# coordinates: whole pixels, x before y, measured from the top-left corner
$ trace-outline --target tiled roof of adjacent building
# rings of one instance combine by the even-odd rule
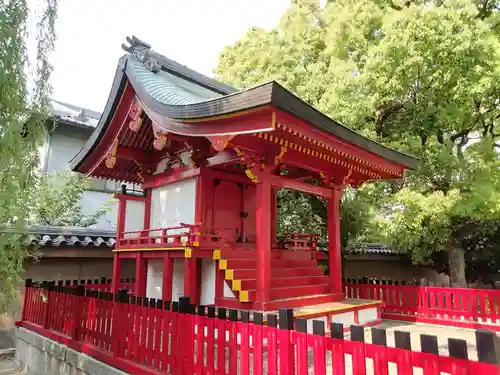
[[[101,113],[91,110],[83,108],[67,103],[56,100],[51,100],[52,110],[52,115],[54,119],[58,122],[62,122],[80,127],[88,128],[93,131],[96,127],[98,123],[101,116]]]
[[[113,249],[116,243],[115,236],[116,232],[114,231],[86,228],[72,228],[64,227],[42,226],[33,226],[28,228],[29,238],[30,242],[41,247],[78,248],[82,247],[93,248],[104,248]]]
[[[401,255],[402,253],[395,249],[389,247],[383,244],[367,243],[358,244],[349,249],[348,254],[356,254],[377,255]]]

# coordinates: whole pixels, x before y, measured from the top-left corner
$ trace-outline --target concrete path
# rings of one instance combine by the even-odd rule
[[[21,370],[19,366],[15,360],[14,355],[11,351],[7,352],[8,351],[0,351],[0,375],[25,375],[25,371]]]

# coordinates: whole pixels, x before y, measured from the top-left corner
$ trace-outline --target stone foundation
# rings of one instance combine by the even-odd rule
[[[71,349],[61,344],[37,334],[24,328],[21,327],[17,328],[16,358],[27,375],[126,375],[128,374],[86,355]]]

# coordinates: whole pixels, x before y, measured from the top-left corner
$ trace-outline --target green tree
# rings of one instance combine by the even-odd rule
[[[82,212],[82,208],[80,200],[82,193],[90,188],[90,179],[78,174],[70,172],[62,172],[43,176],[40,181],[36,186],[35,199],[31,215],[27,222],[31,225],[44,225],[74,227],[88,227],[97,223],[101,216],[110,211],[111,199],[101,208],[91,215],[86,215]]]
[[[493,151],[497,146],[500,94],[500,70],[498,22],[499,1],[445,0],[428,1],[370,0],[337,0],[320,9],[319,1],[294,1],[275,29],[268,30],[252,28],[239,42],[222,50],[216,74],[220,80],[245,88],[266,80],[275,79],[319,109],[363,134],[384,144],[421,157],[421,168],[408,175],[404,182],[381,183],[361,188],[360,193],[372,198],[379,212],[370,229],[372,234],[409,253],[415,262],[425,262],[433,252],[445,252],[449,255],[450,275],[454,284],[465,285],[465,251],[464,236],[470,223],[493,222],[500,216],[497,196],[499,176],[497,155]]]
[[[49,110],[49,76],[51,71],[48,56],[54,46],[55,36],[54,24],[56,18],[57,4],[56,0],[45,0],[36,24],[36,48],[33,56],[28,56],[28,18],[30,14],[27,1],[20,0],[0,1],[0,228],[15,227],[17,231],[0,231],[0,307],[0,312],[4,309],[14,295],[25,258],[29,253],[29,248],[22,245],[23,229],[31,214],[37,185],[40,178],[38,171],[39,159],[37,148],[44,139],[45,123]]]

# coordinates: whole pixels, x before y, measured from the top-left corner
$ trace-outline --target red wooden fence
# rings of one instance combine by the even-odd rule
[[[500,331],[500,290],[484,289],[474,289],[397,285],[367,284],[359,284],[351,280],[343,285],[347,297],[372,300],[382,300],[385,304],[382,314],[382,318],[387,319],[409,321],[454,326],[468,328],[485,328]]]
[[[164,373],[170,374],[285,375],[367,374],[388,375],[390,363],[394,363],[398,367],[390,374],[411,375],[414,367],[422,369],[423,375],[435,375],[444,372],[454,375],[497,374],[497,358],[495,354],[495,336],[492,331],[476,331],[477,348],[479,361],[467,360],[467,344],[464,340],[448,339],[449,357],[439,355],[437,337],[421,334],[422,352],[411,351],[410,335],[406,332],[395,332],[395,348],[387,346],[386,331],[372,328],[372,344],[365,343],[364,328],[359,326],[351,326],[351,341],[344,340],[343,325],[331,323],[329,336],[325,335],[325,324],[321,321],[313,321],[313,333],[307,333],[307,322],[302,319],[295,320],[295,328],[292,322],[292,310],[280,310],[279,316],[272,314],[252,313],[221,308],[190,305],[188,297],[183,297],[178,303],[132,296],[123,293],[113,294],[85,289],[81,286],[33,285],[28,279],[25,294],[25,301],[22,319],[18,325],[64,344],[132,374],[142,375]]]
[[[41,282],[33,281],[33,283],[38,284],[45,283],[60,286],[69,286],[74,287],[82,284],[85,289],[94,290],[105,292],[112,292],[112,286],[111,279],[103,277],[99,279],[93,279],[69,280],[65,280],[47,281]],[[125,279],[121,279],[117,289],[125,289],[132,293],[134,289],[135,285],[135,278],[130,279],[126,278]]]

